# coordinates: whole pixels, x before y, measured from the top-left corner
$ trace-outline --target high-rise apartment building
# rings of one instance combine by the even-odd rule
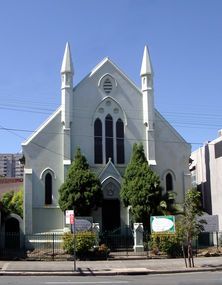
[[[6,154],[2,153],[1,155],[0,153],[0,176],[7,177],[23,177],[24,167],[20,162],[20,158],[21,159],[23,155],[21,154]]]

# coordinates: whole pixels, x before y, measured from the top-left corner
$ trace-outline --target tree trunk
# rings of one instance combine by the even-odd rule
[[[189,267],[194,267],[193,252],[192,245],[192,241],[189,237],[188,244],[188,255]]]
[[[187,261],[186,257],[185,252],[184,244],[182,244],[182,250],[185,263],[186,269],[187,267]]]

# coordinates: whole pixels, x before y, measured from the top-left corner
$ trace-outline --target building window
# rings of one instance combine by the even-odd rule
[[[109,160],[110,157],[113,162],[113,120],[110,114],[108,114],[105,119],[105,144],[106,162],[110,161]]]
[[[97,118],[94,124],[94,161],[96,164],[100,164],[103,163],[102,143],[102,124],[101,120]]]
[[[192,170],[194,171],[191,171],[191,184],[194,188],[195,187],[197,186],[196,175],[196,170]]]
[[[166,176],[166,191],[172,191],[173,189],[173,179],[171,174],[169,172]]]
[[[52,204],[52,175],[49,173],[47,173],[45,177],[45,204],[47,205]]]
[[[122,120],[120,119],[118,119],[116,123],[116,143],[117,159],[117,163],[122,164],[125,162],[124,147],[124,125]]]
[[[104,82],[103,85],[103,89],[106,94],[108,94],[112,91],[113,85],[112,87],[112,83],[109,77],[107,77]]]
[[[216,159],[220,157],[222,157],[222,141],[219,142],[214,145],[215,151],[215,157]]]

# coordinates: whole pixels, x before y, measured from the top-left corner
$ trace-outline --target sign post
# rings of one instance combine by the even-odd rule
[[[70,224],[71,226],[71,230],[73,230],[73,238],[74,254],[73,253],[74,260],[74,271],[76,271],[76,227],[75,214],[75,210],[73,205],[73,210],[66,210],[66,224]]]
[[[70,215],[70,224],[73,225],[73,237],[74,253],[74,271],[76,271],[76,234],[75,219],[75,208],[73,205],[73,214]]]

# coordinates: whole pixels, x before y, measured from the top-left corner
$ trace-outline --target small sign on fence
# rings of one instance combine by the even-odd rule
[[[74,211],[72,210],[66,210],[66,224],[73,224],[74,222]],[[72,220],[73,223],[71,223]]]
[[[150,219],[151,229],[151,233],[158,233],[167,234],[171,233],[171,234],[175,233],[175,217],[173,216],[151,216]]]
[[[199,217],[198,216],[198,220],[205,220],[206,224],[202,224],[203,226],[203,232],[218,232],[219,230],[219,219],[218,215],[211,215],[205,214],[203,215]]]
[[[92,217],[75,217],[75,229],[77,232],[86,231],[91,231],[92,229],[92,224],[93,222]],[[72,225],[72,229],[73,231],[73,227]]]
[[[74,214],[70,214],[70,224],[73,225],[74,225],[75,221],[75,219]]]

